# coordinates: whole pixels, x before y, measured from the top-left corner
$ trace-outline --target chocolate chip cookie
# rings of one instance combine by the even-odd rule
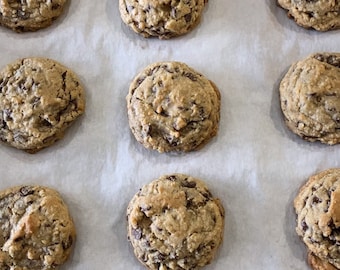
[[[130,127],[136,139],[147,148],[157,150],[162,153],[173,151],[185,152],[194,150],[202,146],[217,134],[220,115],[220,94],[215,85],[201,74],[197,72],[185,64],[178,62],[158,62],[150,65],[137,75],[131,84],[127,98],[128,115]]]
[[[75,227],[68,210],[59,193],[52,189],[40,186],[18,186],[0,192],[0,230],[1,234],[0,241],[0,269],[20,269],[41,270],[56,269],[68,259],[74,245],[75,239]]]
[[[311,176],[305,185],[300,189],[299,193],[294,201],[294,205],[297,216],[297,223],[296,232],[302,239],[311,253],[309,255],[309,261],[314,269],[332,269],[331,266],[335,267],[335,269],[340,269],[340,169],[330,169]]]
[[[288,11],[288,16],[294,19],[298,25],[307,28],[312,28],[319,31],[326,31],[340,28],[340,2],[336,0],[278,0],[278,3],[280,6]]]
[[[129,204],[127,209],[128,229],[128,237],[134,249],[134,252],[139,261],[149,269],[198,269],[210,263],[222,241],[224,224],[224,210],[219,200],[214,198],[204,183],[200,180],[181,174],[175,174],[173,175],[165,175],[142,187],[138,193],[133,197]]]
[[[59,17],[63,10],[66,0],[23,0],[19,1],[9,0],[2,0],[0,3],[0,24],[13,30],[17,32],[34,31],[50,26],[55,19]]]
[[[207,0],[179,0],[175,1],[171,0],[119,0],[119,7],[122,20],[126,24],[134,31],[145,37],[157,37],[161,39],[167,39],[185,34],[194,28],[199,22],[204,7]]]
[[[281,82],[280,89],[281,106],[287,126],[295,133],[301,137],[311,142],[316,141],[331,145],[340,143],[340,53],[316,53],[292,65]]]
[[[70,70],[61,64],[53,60],[44,58],[24,58],[7,65],[4,69],[0,71],[0,140],[16,148],[32,153],[36,152],[45,147],[49,146],[62,137],[67,127],[84,112],[85,104],[84,92],[76,75]]]

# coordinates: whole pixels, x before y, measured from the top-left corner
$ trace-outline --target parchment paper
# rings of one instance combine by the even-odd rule
[[[209,270],[240,269],[309,269],[306,260],[306,249],[295,233],[295,218],[292,202],[299,188],[311,174],[332,167],[340,167],[340,146],[329,146],[306,142],[294,135],[285,127],[279,105],[278,84],[291,64],[317,51],[339,51],[340,31],[320,33],[297,26],[273,0],[244,0],[240,1],[224,0],[211,0],[205,8],[202,20],[196,29],[187,35],[171,40],[144,39],[131,31],[120,21],[117,0],[71,0],[61,17],[50,27],[35,33],[18,34],[2,27],[0,31],[0,68],[18,58],[30,56],[51,57],[67,66],[78,74],[86,90],[87,107],[85,115],[68,130],[64,139],[39,153],[33,155],[0,145],[0,189],[20,184],[37,184],[49,186],[58,190],[68,204],[77,228],[77,240],[72,257],[62,268],[71,270],[102,269],[144,269],[134,256],[126,237],[126,224],[125,213],[128,202],[141,186],[165,174],[177,172],[189,174],[205,181],[214,195],[221,199],[226,210],[226,225],[224,242],[212,264],[204,268]],[[135,141],[128,127],[125,98],[130,83],[134,76],[148,64],[164,60],[175,60],[184,62],[202,73],[217,85],[222,95],[222,106],[219,134],[200,151],[179,155],[158,153],[145,149]]]

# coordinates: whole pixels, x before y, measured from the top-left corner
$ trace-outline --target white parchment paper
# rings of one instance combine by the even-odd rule
[[[128,202],[141,186],[165,174],[177,172],[189,174],[205,181],[214,195],[221,199],[226,210],[225,239],[213,263],[204,269],[218,270],[231,269],[308,269],[305,247],[295,233],[295,219],[292,202],[299,188],[310,175],[331,167],[340,167],[340,146],[329,146],[306,142],[294,135],[285,127],[279,106],[278,85],[290,64],[318,51],[340,51],[340,30],[323,33],[303,29],[288,18],[283,10],[277,7],[275,0],[211,0],[205,8],[202,20],[196,29],[187,35],[171,40],[144,39],[131,31],[121,22],[117,0],[71,0],[62,16],[49,28],[33,33],[18,34],[4,28],[0,28],[0,68],[20,57],[35,56],[49,57],[59,61],[77,73],[86,89],[87,106],[85,115],[70,128],[62,141],[36,154],[32,155],[1,145],[0,150],[0,189],[20,184],[41,184],[57,189],[68,204],[77,228],[77,240],[72,257],[62,268],[71,270],[114,269],[144,269],[135,258],[126,238],[126,224],[125,213]],[[130,82],[137,73],[150,63],[164,60],[175,60],[185,62],[216,83],[222,93],[222,108],[219,134],[200,151],[181,155],[161,154],[145,149],[135,141],[128,127],[125,98]]]

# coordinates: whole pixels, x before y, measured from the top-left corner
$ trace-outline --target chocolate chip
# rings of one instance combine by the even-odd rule
[[[166,179],[171,181],[175,181],[177,179],[175,175],[170,175],[169,177],[168,175]]]
[[[36,96],[32,98],[31,102],[33,106],[34,107],[35,107],[40,104],[40,97],[36,97]]]
[[[206,192],[202,194],[205,198],[209,200],[213,198],[212,194],[210,193],[211,192],[207,190]]]
[[[41,121],[41,125],[47,127],[52,127],[52,124],[46,119],[42,119]]]
[[[7,121],[12,121],[13,119],[11,115],[12,114],[12,110],[6,109],[4,111],[3,109],[4,120]]]
[[[4,129],[8,129],[8,127],[6,121],[2,120],[0,124],[0,128]]]
[[[18,10],[17,13],[18,18],[25,20],[29,18],[30,16],[30,14],[25,12],[26,11],[20,10]]]
[[[186,179],[183,181],[182,181],[181,185],[184,187],[191,188],[195,188],[196,186],[196,182],[190,182]]]
[[[163,262],[166,258],[166,256],[160,253],[158,254],[157,255],[155,259],[156,259],[156,262]]]
[[[138,86],[142,84],[142,83],[145,79],[145,77],[141,77],[143,78],[138,78],[137,80],[137,84]]]
[[[172,146],[177,146],[179,142],[178,143],[178,139],[174,137],[169,134],[165,134],[164,137],[165,140]]]
[[[26,186],[22,186],[24,187],[21,187],[19,191],[21,196],[25,197],[26,196],[30,195],[34,193],[34,189],[33,191],[30,187]]]
[[[14,239],[14,242],[18,242],[23,240],[25,238],[22,236],[20,237],[18,237]]]
[[[68,239],[65,243],[65,241],[62,242],[62,246],[64,250],[68,249],[72,246],[73,242],[73,240],[71,236],[70,235]]]
[[[314,196],[312,200],[312,203],[315,204],[321,203],[323,201],[321,199],[315,196]]]
[[[318,54],[314,56],[314,58],[322,62],[324,62],[329,64],[338,68],[340,68],[340,58],[335,55],[328,55],[328,56],[320,54]]]
[[[193,74],[189,72],[185,73],[182,75],[188,78],[193,81],[197,81],[197,77]]]
[[[189,13],[190,14],[186,14],[185,17],[184,15],[185,21],[189,23],[191,21],[192,17],[193,16]]]
[[[309,228],[304,219],[301,223],[302,229],[305,233],[308,229]]]
[[[192,208],[194,206],[193,201],[193,199],[191,198],[189,199],[187,199],[186,204],[186,208]]]
[[[56,10],[60,8],[60,5],[56,3],[55,3],[53,4],[52,5],[52,10]]]
[[[132,234],[136,240],[140,240],[142,237],[142,229],[138,227],[139,228],[134,229],[133,227],[132,232]]]

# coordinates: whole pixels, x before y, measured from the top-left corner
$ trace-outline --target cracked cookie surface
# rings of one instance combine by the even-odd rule
[[[319,270],[326,269],[331,269],[333,265],[336,269],[340,269],[340,168],[323,171],[310,177],[306,184],[300,190],[294,201],[294,205],[297,216],[297,224],[296,231],[311,252],[309,255],[309,262],[314,268]]]
[[[40,186],[18,186],[0,192],[0,230],[1,234],[0,241],[0,269],[6,270],[15,269],[45,270],[56,269],[67,260],[72,250],[75,240],[75,228],[67,207],[60,196],[59,193],[52,189]]]
[[[9,28],[17,32],[34,31],[50,26],[55,19],[60,16],[63,10],[66,0],[19,0],[21,1],[13,0],[0,0],[0,24]]]
[[[119,7],[122,20],[126,24],[134,31],[145,37],[157,37],[161,39],[167,39],[185,34],[190,31],[199,23],[202,12],[207,0],[119,0]]]
[[[293,18],[296,22],[299,25],[306,28],[313,28],[319,31],[326,31],[340,28],[340,1],[336,0],[278,0],[278,3],[280,6],[288,11],[288,16]]]
[[[340,143],[340,53],[316,53],[292,65],[282,80],[280,86],[280,92],[281,106],[287,126],[295,133],[304,139],[310,141],[319,141],[331,145]]]
[[[179,62],[158,62],[150,65],[137,75],[131,84],[127,98],[128,115],[130,127],[136,139],[147,148],[156,150],[160,152],[167,152],[174,151],[185,152],[194,150],[201,147],[217,134],[220,115],[220,94],[215,85],[201,74],[184,64]]]
[[[16,61],[6,66],[0,73],[0,140],[16,148],[20,149],[33,153],[52,144],[56,141],[62,138],[67,127],[78,117],[84,112],[85,105],[85,101],[83,89],[76,75],[71,71],[59,63],[53,60],[44,58],[25,58]]]
[[[211,262],[215,254],[223,239],[224,221],[224,210],[218,198],[214,198],[206,186],[201,180],[182,174],[175,174],[171,175],[165,175],[142,187],[138,193],[133,197],[129,204],[127,209],[128,229],[128,238],[134,248],[134,252],[139,261],[149,269],[198,269]]]

